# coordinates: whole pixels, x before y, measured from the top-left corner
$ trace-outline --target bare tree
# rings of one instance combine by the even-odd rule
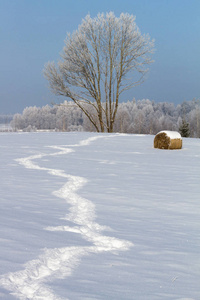
[[[122,13],[119,18],[115,17],[114,13],[110,12],[105,15],[100,13],[96,18],[91,18],[89,14],[83,20],[77,31],[67,35],[62,55],[57,67],[54,62],[46,65],[44,70],[44,74],[48,81],[53,92],[58,95],[62,95],[71,99],[78,105],[98,131],[105,132],[103,131],[112,132],[118,106],[120,95],[125,91],[142,82],[145,73],[148,71],[147,66],[152,62],[151,55],[154,50],[154,41],[147,35],[142,35],[136,25],[134,16]]]

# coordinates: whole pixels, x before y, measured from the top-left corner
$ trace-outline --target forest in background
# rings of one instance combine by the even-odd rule
[[[138,100],[133,99],[132,101],[124,102],[119,104],[116,120],[114,126],[114,132],[140,134],[155,134],[162,130],[174,130],[179,132],[185,128],[186,132],[185,136],[200,138],[200,100],[194,99],[191,101],[186,101],[176,106],[172,103],[164,102],[157,103],[148,99]],[[44,130],[67,131],[96,131],[94,127],[78,106],[76,106],[72,101],[65,101],[61,104],[52,106],[48,105],[41,107],[28,107],[23,110],[22,114],[17,113],[13,116],[11,121],[11,116],[0,116],[0,123],[3,124],[3,121],[9,122],[12,131],[31,131]]]

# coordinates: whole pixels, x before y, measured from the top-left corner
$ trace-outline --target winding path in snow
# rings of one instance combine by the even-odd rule
[[[81,258],[92,253],[98,253],[106,251],[122,251],[127,250],[132,246],[131,242],[104,235],[102,233],[103,230],[108,230],[108,227],[102,226],[95,222],[95,205],[90,201],[78,195],[78,190],[87,183],[87,179],[82,177],[70,175],[61,170],[41,167],[33,161],[50,156],[66,155],[71,152],[75,151],[73,148],[87,145],[99,138],[105,138],[102,136],[95,136],[82,141],[78,144],[72,145],[65,147],[51,146],[56,152],[49,154],[39,154],[16,160],[26,168],[33,169],[40,171],[42,170],[47,172],[51,175],[66,178],[66,183],[58,190],[53,192],[54,196],[64,199],[67,203],[71,205],[69,212],[63,219],[68,220],[74,223],[74,227],[64,226],[48,227],[44,230],[53,231],[68,231],[78,233],[86,240],[90,242],[91,246],[84,247],[82,246],[47,249],[36,259],[26,263],[23,270],[3,275],[0,278],[0,285],[11,292],[17,299],[26,300],[24,299],[45,300],[64,300],[53,293],[54,292],[44,283],[52,281],[56,278],[64,278],[70,275],[74,269],[81,263]]]

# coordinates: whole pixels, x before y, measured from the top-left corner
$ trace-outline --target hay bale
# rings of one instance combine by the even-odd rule
[[[154,139],[154,148],[165,149],[181,149],[182,147],[182,138],[181,136],[178,132],[174,131],[162,131],[158,133],[157,133]]]

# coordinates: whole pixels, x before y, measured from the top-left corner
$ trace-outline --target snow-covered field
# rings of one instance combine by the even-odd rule
[[[200,139],[183,139],[183,150],[161,150],[152,148],[154,136],[113,134],[77,133],[51,133],[0,133],[0,163],[1,167],[0,200],[0,299],[71,300],[113,299],[118,300],[164,300],[168,299],[179,300],[200,300]]]

